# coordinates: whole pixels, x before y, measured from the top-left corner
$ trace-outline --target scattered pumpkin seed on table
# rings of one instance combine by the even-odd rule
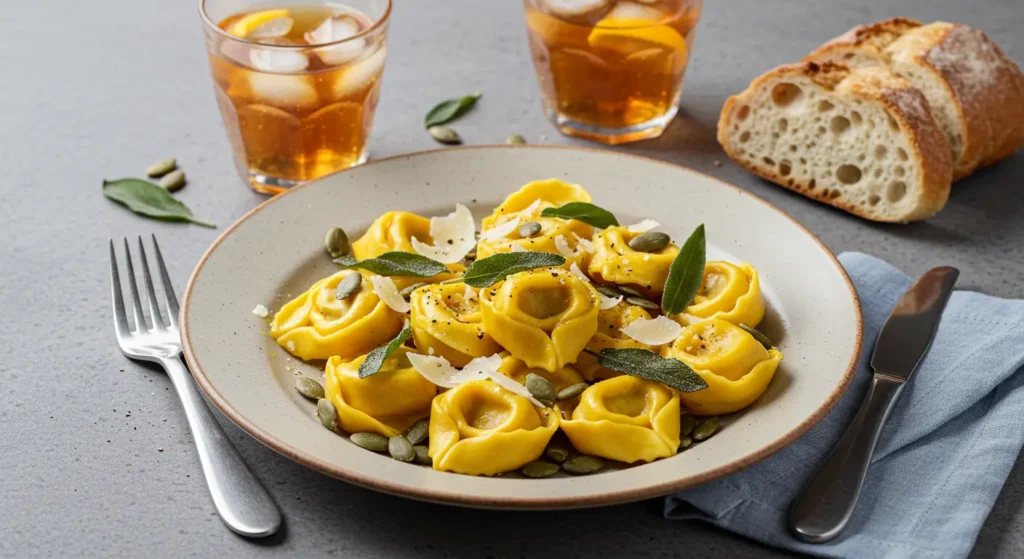
[[[432,465],[432,460],[429,454],[429,450],[427,446],[421,445],[417,445],[413,446],[415,454],[414,463],[422,465]]]
[[[324,398],[325,394],[324,389],[320,383],[313,379],[308,377],[299,377],[296,381],[295,386],[296,390],[303,396],[308,399],[315,401]]]
[[[415,451],[411,442],[404,435],[397,435],[390,438],[388,442],[388,451],[392,458],[404,462],[412,462],[415,458]]]
[[[186,182],[186,178],[184,172],[181,170],[175,170],[163,176],[159,181],[159,185],[164,188],[169,192],[175,192],[184,186]]]
[[[594,473],[604,468],[604,461],[599,458],[593,456],[581,455],[567,460],[561,465],[562,469],[571,474],[576,475],[585,475]]]
[[[350,436],[350,441],[358,446],[367,450],[378,452],[383,452],[389,450],[389,439],[376,433],[368,432],[363,432],[359,433],[355,433]]]
[[[589,385],[585,382],[571,385],[558,392],[556,396],[556,401],[563,401],[572,399],[583,393]]]
[[[462,140],[458,133],[453,129],[444,125],[436,125],[428,128],[428,133],[437,141],[443,144],[452,145],[457,145],[462,143]]]
[[[169,158],[155,162],[146,168],[146,175],[150,177],[160,177],[176,169],[176,158]]]
[[[532,478],[543,478],[548,477],[558,472],[560,468],[559,465],[543,461],[534,461],[522,467],[521,472],[524,476]]]
[[[718,429],[720,425],[720,419],[716,416],[711,416],[699,422],[693,430],[692,435],[693,440],[698,442],[703,441],[712,436]]]
[[[519,134],[513,134],[508,136],[505,140],[505,144],[511,145],[522,144],[526,144],[527,142],[523,135]]]
[[[558,445],[554,445],[547,448],[544,453],[547,458],[556,463],[560,464],[564,462],[568,459],[569,453],[567,449]]]
[[[656,252],[665,248],[670,242],[670,236],[664,233],[660,232],[649,231],[637,236],[630,240],[627,244],[634,251],[650,253]]]
[[[328,400],[324,398],[320,398],[317,402],[317,416],[323,426],[330,431],[337,431],[338,427],[338,418],[335,406]]]
[[[531,395],[538,400],[545,403],[554,402],[557,396],[554,387],[548,379],[536,373],[529,373],[525,380],[525,385]]]
[[[429,432],[429,419],[422,419],[409,428],[405,435],[405,436],[413,445],[417,445],[427,439]]]
[[[660,308],[658,304],[654,302],[642,297],[633,296],[629,296],[625,298],[625,302],[642,308],[654,310]]]
[[[747,332],[759,342],[766,349],[772,349],[772,343],[770,339],[757,329],[744,323],[740,323],[739,327]]]
[[[327,232],[325,239],[325,249],[332,258],[337,258],[349,254],[351,249],[349,240],[344,230],[339,227],[334,227]]]
[[[689,436],[692,432],[697,423],[695,418],[689,414],[685,414],[681,416],[680,423],[680,432],[681,436]]]
[[[540,223],[534,221],[530,221],[522,224],[518,230],[519,236],[525,238],[529,238],[533,237],[537,235],[541,232],[542,227]]]
[[[357,271],[343,278],[337,285],[335,295],[337,300],[344,300],[356,293],[360,289],[362,282],[362,275]]]

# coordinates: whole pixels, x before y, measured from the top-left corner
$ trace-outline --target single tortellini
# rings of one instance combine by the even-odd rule
[[[353,256],[358,260],[362,260],[376,257],[387,252],[396,251],[415,253],[411,243],[413,238],[429,245],[433,245],[433,240],[430,234],[430,219],[413,213],[401,211],[393,211],[384,214],[375,220],[368,230],[357,240],[352,245]]]
[[[544,268],[517,273],[498,284],[481,290],[480,296],[484,329],[513,356],[531,366],[554,372],[575,361],[597,329],[599,303],[597,292],[570,272],[559,268]]]
[[[433,459],[433,469],[475,475],[492,475],[517,469],[539,458],[559,425],[559,416],[554,410],[534,407],[528,399],[507,390],[490,380],[477,380],[461,384],[437,396],[431,406],[429,430],[429,456]]]
[[[561,206],[571,202],[592,202],[590,194],[579,185],[567,183],[556,179],[548,179],[528,183],[515,192],[511,194],[497,207],[493,210],[492,214],[482,220],[482,230],[486,231],[507,220],[518,215],[538,201],[537,208],[526,217],[538,216],[544,208]]]
[[[437,392],[436,386],[422,376],[413,368],[408,359],[409,348],[401,347],[384,362],[379,372],[365,378],[359,378],[358,369],[365,359],[365,355],[349,362],[339,357],[331,357],[327,362],[325,371],[326,383],[325,388],[326,396],[334,405],[338,413],[340,426],[349,433],[372,432],[388,437],[394,436],[404,431],[417,421],[429,416],[431,403]]]
[[[758,273],[752,265],[748,264],[737,265],[723,261],[706,262],[702,283],[700,289],[690,305],[679,315],[671,317],[684,326],[696,320],[715,318],[725,320],[734,324],[746,324],[753,327],[758,325],[763,318],[765,311],[764,300],[760,289]]]
[[[620,329],[637,320],[651,318],[650,314],[641,307],[629,304],[624,301],[613,307],[599,311],[597,331],[585,346],[588,350],[598,353],[603,349],[610,348],[618,349],[629,348],[639,348],[657,351],[655,347],[636,341],[625,334]],[[589,381],[601,380],[621,375],[622,373],[608,369],[599,365],[596,357],[583,351],[579,356],[575,365],[576,370]]]
[[[308,290],[283,306],[276,314],[270,326],[270,335],[291,354],[305,360],[324,359],[334,356],[339,356],[344,359],[353,359],[390,340],[401,331],[405,320],[404,316],[392,310],[375,294],[369,279],[370,274],[352,270],[342,270],[316,283]],[[356,292],[345,299],[336,299],[336,289],[340,281],[351,274],[361,274],[362,285]]]
[[[595,234],[593,240],[595,251],[590,261],[588,269],[590,277],[599,283],[611,283],[635,287],[652,296],[660,295],[663,291],[670,267],[679,250],[673,242],[658,251],[649,253],[632,250],[628,245],[629,241],[641,234],[629,231],[628,227],[609,227]]]
[[[480,307],[478,290],[461,283],[424,286],[412,292],[410,301],[413,336],[417,348],[423,353],[428,352],[446,359],[455,367],[464,367],[472,358],[492,355],[500,351],[500,347],[484,329]]]
[[[748,406],[764,393],[782,358],[782,354],[775,348],[766,349],[750,334],[732,323],[719,319],[710,319],[688,326],[673,343],[662,348],[662,356],[682,360],[707,382],[708,388],[695,392],[679,394],[683,404],[693,414],[708,415],[732,413]]]
[[[560,391],[570,386],[584,382],[583,377],[574,368],[566,366],[552,372],[539,368],[529,366],[522,361],[506,353],[503,357],[501,365],[498,367],[498,371],[522,384],[526,383],[526,377],[531,373],[540,375],[552,383],[556,391]]]
[[[680,443],[680,401],[676,391],[662,384],[624,375],[602,381],[589,387],[581,396],[578,404],[571,412],[571,418],[562,420],[561,427],[577,450],[582,453],[630,463],[640,461],[648,462],[676,454]]]

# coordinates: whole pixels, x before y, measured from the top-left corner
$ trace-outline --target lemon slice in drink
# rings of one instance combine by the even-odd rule
[[[273,9],[253,13],[242,17],[231,26],[230,33],[241,38],[252,38],[257,39],[282,37],[288,34],[293,24],[293,20],[286,9]]]
[[[659,25],[658,20],[629,18],[606,18],[601,20],[588,36],[587,41],[592,48],[610,51],[625,55],[654,47],[660,47],[668,50],[682,53],[686,53],[686,43],[683,37],[674,29],[667,25]]]

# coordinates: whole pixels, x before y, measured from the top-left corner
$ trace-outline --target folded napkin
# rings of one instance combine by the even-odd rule
[[[854,516],[842,535],[828,544],[803,544],[791,536],[786,525],[790,503],[822,463],[858,409],[872,374],[868,363],[879,329],[898,299],[911,283],[911,279],[885,262],[861,253],[846,253],[838,257],[852,279],[863,305],[865,345],[858,369],[846,395],[822,421],[800,439],[773,456],[741,472],[666,498],[664,514],[669,519],[700,519],[771,546],[829,557],[963,557],[967,556],[1024,443],[1024,301],[1001,299],[971,292],[953,292],[928,355],[904,391],[881,436]]]

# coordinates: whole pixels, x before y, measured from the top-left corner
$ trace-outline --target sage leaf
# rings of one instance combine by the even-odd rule
[[[678,359],[662,357],[652,351],[641,348],[605,348],[596,354],[600,366],[633,376],[660,383],[684,392],[695,392],[708,388],[707,383],[687,365]]]
[[[479,288],[488,287],[504,279],[508,276],[523,271],[546,267],[560,266],[565,263],[565,258],[559,255],[542,252],[531,252],[513,252],[496,254],[473,262],[466,270],[461,280],[473,287]]]
[[[122,178],[124,179],[108,180],[104,179],[102,187],[103,194],[110,199],[125,206],[136,214],[156,219],[167,221],[188,222],[212,228],[217,228],[213,223],[195,218],[189,208],[170,194],[165,188],[146,180],[133,178]]]
[[[425,128],[443,124],[453,121],[467,112],[475,105],[477,101],[483,94],[478,92],[458,98],[445,100],[434,106],[426,115],[424,121]]]
[[[395,251],[382,254],[375,258],[359,261],[349,254],[332,260],[337,264],[347,268],[364,269],[382,276],[395,276],[429,278],[448,271],[447,267],[441,263],[426,257],[411,253]]]
[[[385,360],[389,357],[411,337],[412,331],[410,326],[406,325],[398,335],[386,345],[378,347],[371,351],[360,365],[358,372],[360,380],[378,373]]]
[[[704,225],[700,224],[694,231],[679,250],[670,267],[665,286],[662,301],[662,307],[666,314],[677,314],[683,311],[690,303],[699,291],[702,282],[706,259],[706,241]]]
[[[545,208],[540,215],[543,217],[555,217],[567,219],[574,219],[586,223],[595,227],[606,228],[619,225],[619,223],[614,215],[610,212],[600,207],[590,203],[584,202],[571,202],[556,208]]]

